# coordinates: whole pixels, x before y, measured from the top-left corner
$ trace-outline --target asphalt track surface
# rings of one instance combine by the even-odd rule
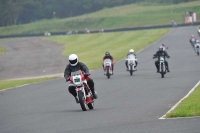
[[[196,27],[185,27],[183,28],[176,28],[169,34],[149,47],[137,54],[139,63],[138,66],[138,71],[131,76],[129,74],[125,69],[124,60],[120,61],[115,64],[115,72],[111,79],[107,79],[103,74],[102,69],[91,71],[91,75],[95,82],[95,86],[99,97],[95,102],[95,106],[94,110],[90,110],[83,112],[78,104],[75,103],[75,99],[69,94],[67,89],[68,85],[63,78],[25,86],[0,92],[0,133],[200,133],[200,117],[188,118],[168,119],[160,120],[159,118],[165,114],[168,110],[190,91],[191,88],[199,81],[200,77],[199,73],[200,59],[195,53],[188,41],[191,34],[196,34]],[[168,60],[171,72],[166,74],[164,79],[161,78],[160,74],[156,73],[156,69],[154,65],[155,59],[151,59],[158,48],[158,46],[163,42],[169,47],[168,52],[171,57]]]

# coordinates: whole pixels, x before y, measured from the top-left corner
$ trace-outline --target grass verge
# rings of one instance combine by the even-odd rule
[[[6,51],[6,49],[4,47],[0,46],[0,56],[3,55]]]
[[[177,107],[166,115],[166,118],[182,117],[187,117],[200,116],[200,84],[187,98],[182,101],[181,102]]]
[[[47,77],[43,78],[31,79],[15,80],[0,80],[0,90],[6,89],[9,88],[13,88],[23,85],[27,84],[31,84],[45,81],[58,78],[59,77]]]
[[[79,61],[84,62],[89,68],[90,69],[96,69],[101,67],[101,61],[106,51],[109,51],[116,61],[118,61],[126,57],[127,53],[128,53],[129,49],[134,49],[135,51],[136,52],[149,45],[156,41],[170,31],[172,29],[157,29],[153,30],[144,30],[138,31],[120,32],[108,33],[86,34],[81,35],[63,36],[53,36],[48,38],[44,38],[55,42],[64,45],[64,50],[62,51],[62,55],[67,57],[71,54],[74,53],[78,55],[79,59]]]

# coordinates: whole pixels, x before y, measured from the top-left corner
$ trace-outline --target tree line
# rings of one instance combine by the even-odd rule
[[[196,0],[0,0],[0,26],[7,26],[19,24],[23,24],[32,22],[44,19],[60,18],[64,18],[76,16],[100,10],[104,8],[115,7],[113,6],[118,6],[135,3],[146,2],[152,2],[164,4],[175,4],[183,2],[194,1]]]

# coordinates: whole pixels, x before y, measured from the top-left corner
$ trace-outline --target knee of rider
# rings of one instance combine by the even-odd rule
[[[88,79],[88,85],[93,87],[94,86],[94,82],[91,78],[89,81]]]

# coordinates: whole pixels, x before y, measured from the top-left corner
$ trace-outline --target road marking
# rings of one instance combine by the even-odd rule
[[[200,83],[200,80],[189,92],[188,94],[175,104],[166,114],[159,118],[160,119],[172,119],[172,118],[165,118],[167,114],[173,110],[186,98],[193,92]],[[193,117],[176,117],[178,118],[173,118],[174,119],[187,118],[195,118]]]

